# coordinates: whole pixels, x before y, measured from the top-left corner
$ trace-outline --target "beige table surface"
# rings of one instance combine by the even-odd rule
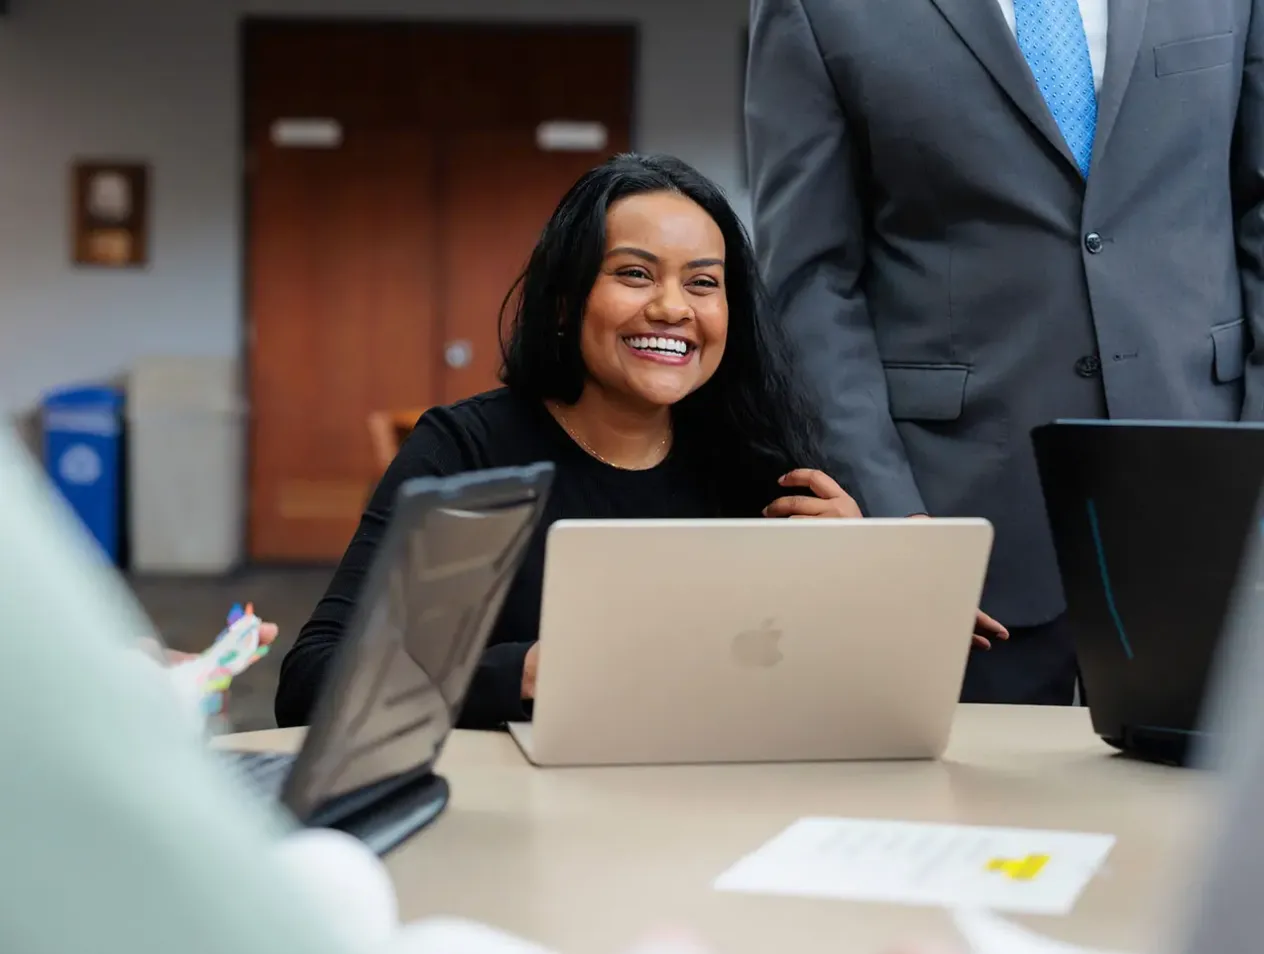
[[[1117,756],[1093,735],[1084,709],[961,706],[943,762],[810,764],[648,768],[538,769],[527,764],[507,734],[455,732],[439,764],[453,789],[452,803],[439,821],[388,858],[406,919],[439,914],[470,917],[512,931],[567,954],[613,954],[656,928],[688,928],[724,954],[881,952],[890,942],[915,937],[955,940],[948,916],[940,910],[718,893],[710,887],[717,875],[801,816],[816,815],[916,820],[1113,833],[1119,842],[1069,917],[1018,919],[1060,940],[1125,951],[1155,950],[1174,896],[1181,892],[1210,780],[1193,771],[1143,764]],[[290,749],[300,736],[279,730],[222,737],[216,744],[241,749]]]

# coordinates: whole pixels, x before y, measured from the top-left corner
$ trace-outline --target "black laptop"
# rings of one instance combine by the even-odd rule
[[[1061,421],[1033,430],[1033,438],[1087,704],[1097,733],[1119,750],[1150,760],[1184,765],[1199,732],[1200,714],[1212,661],[1230,613],[1243,558],[1260,527],[1258,509],[1264,474],[1264,425],[1110,421]]]
[[[232,753],[255,788],[276,796],[303,825],[346,830],[383,855],[438,816],[447,803],[448,787],[433,767],[459,715],[468,687],[505,597],[541,517],[554,472],[552,463],[409,481],[401,486],[389,526],[364,584],[351,623],[334,660],[301,750],[294,756],[275,753]]]

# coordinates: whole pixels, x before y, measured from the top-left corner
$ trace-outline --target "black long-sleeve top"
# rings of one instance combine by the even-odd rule
[[[696,518],[716,516],[721,508],[697,473],[675,449],[658,467],[639,471],[619,470],[592,457],[575,444],[541,403],[523,400],[504,388],[425,412],[384,475],[327,590],[282,665],[275,706],[276,721],[283,727],[307,724],[335,647],[343,635],[366,573],[388,523],[400,483],[415,477],[448,475],[474,470],[552,461],[556,467],[554,482],[540,525],[527,547],[524,561],[510,589],[470,688],[459,723],[463,728],[491,728],[530,717],[529,706],[520,699],[524,657],[538,634],[546,530],[554,521],[566,518]]]

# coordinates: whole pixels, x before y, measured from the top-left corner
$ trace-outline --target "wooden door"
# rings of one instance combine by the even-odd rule
[[[500,365],[498,318],[504,297],[521,272],[545,222],[568,187],[595,163],[587,153],[547,153],[537,149],[530,130],[456,132],[445,142],[446,186],[441,215],[445,225],[439,255],[446,285],[441,319],[445,338],[445,360],[438,377],[437,401],[448,403],[495,386]],[[513,304],[505,309],[506,320],[512,316]]]
[[[522,270],[544,224],[566,191],[585,172],[612,154],[630,149],[635,44],[632,30],[615,28],[497,29],[473,25],[430,29],[418,36],[419,54],[450,80],[423,95],[423,109],[440,137],[439,270],[444,279],[439,314],[445,348],[439,364],[435,402],[448,403],[496,386],[500,367],[499,320],[503,299]],[[541,148],[537,140],[538,126],[559,120],[594,124],[605,129],[606,140],[596,149],[558,150]]]
[[[345,546],[373,482],[376,465],[366,433],[368,409],[429,400],[433,387],[434,279],[434,144],[417,122],[399,65],[408,55],[408,45],[385,28],[332,31],[298,25],[261,26],[247,34],[248,127],[247,294],[251,404],[249,551],[256,560],[302,561],[335,557]],[[316,148],[279,145],[274,140],[278,120],[332,120],[342,140]]]
[[[247,294],[252,409],[249,551],[255,561],[324,562],[340,557],[380,471],[367,424],[374,411],[446,403],[495,386],[499,367],[498,308],[558,199],[578,175],[630,141],[634,35],[627,29],[503,28],[421,25],[394,26],[281,22],[250,24],[246,30],[247,160]],[[534,129],[545,120],[579,118],[600,121],[610,130],[607,144],[593,152],[554,152],[537,149]],[[274,142],[275,122],[288,118],[332,120],[341,131],[340,141],[317,148],[290,148]]]

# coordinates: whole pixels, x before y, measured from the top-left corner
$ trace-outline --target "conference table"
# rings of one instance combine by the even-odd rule
[[[1093,734],[1086,709],[962,706],[958,711],[948,752],[942,761],[540,769],[530,766],[507,733],[455,732],[438,765],[451,784],[452,800],[443,817],[387,858],[405,920],[440,915],[470,918],[504,929],[565,954],[617,954],[651,933],[684,929],[719,954],[877,954],[908,938],[957,941],[949,913],[938,909],[718,892],[712,886],[717,876],[802,816],[890,819],[1109,833],[1118,841],[1068,916],[1016,917],[1016,921],[1059,940],[1116,951],[1157,951],[1193,875],[1213,782],[1205,773],[1143,763],[1117,755]],[[293,750],[302,736],[294,730],[275,730],[222,737],[217,745],[238,750]]]

